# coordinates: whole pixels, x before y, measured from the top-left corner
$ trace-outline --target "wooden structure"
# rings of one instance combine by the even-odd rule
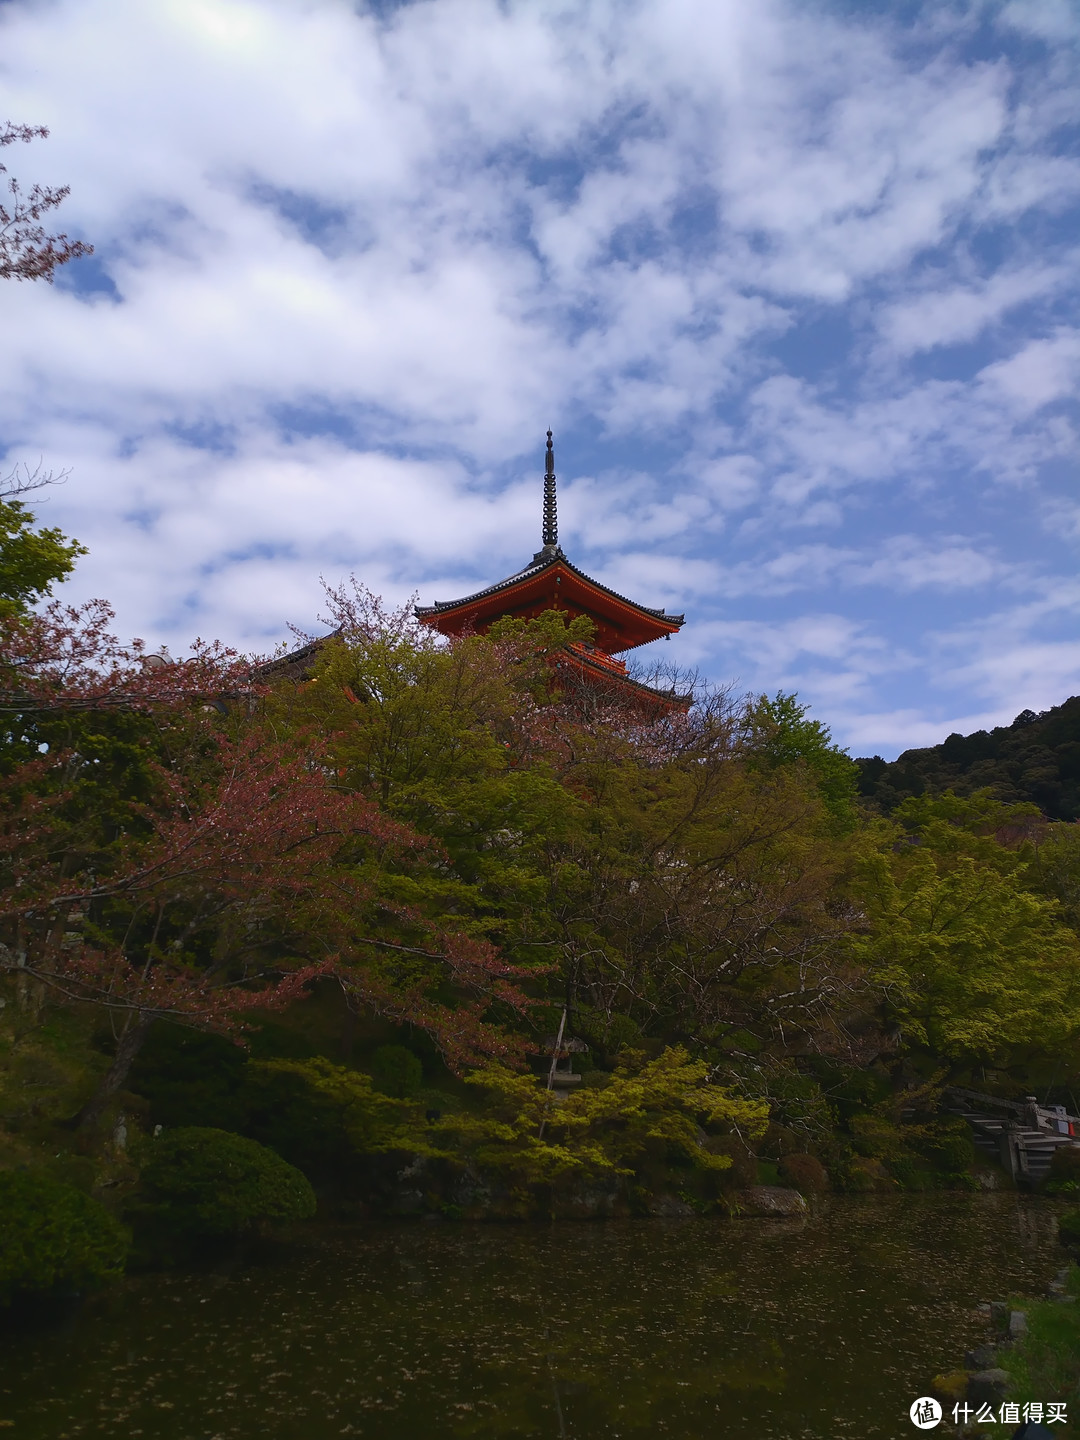
[[[669,615],[664,609],[644,606],[604,586],[571,563],[558,543],[556,484],[551,430],[547,434],[544,486],[542,546],[523,569],[469,596],[416,607],[417,618],[448,636],[487,632],[495,621],[505,617],[532,618],[554,609],[572,618],[585,615],[595,625],[595,640],[588,645],[570,644],[555,661],[556,667],[578,682],[652,710],[687,708],[690,699],[644,685],[630,677],[621,654],[657,639],[677,633],[684,623],[684,615]]]
[[[1040,1106],[1035,1096],[1027,1096],[1022,1103],[951,1086],[944,1094],[946,1108],[962,1116],[971,1126],[976,1147],[997,1161],[1011,1178],[1019,1184],[1035,1185],[1047,1177],[1055,1150],[1063,1146],[1080,1147],[1080,1117],[1069,1114],[1064,1106]]]

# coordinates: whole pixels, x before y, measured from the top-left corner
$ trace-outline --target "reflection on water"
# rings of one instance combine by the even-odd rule
[[[687,1440],[709,1436],[886,1438],[907,1432],[907,1408],[934,1372],[955,1365],[982,1329],[972,1310],[978,1301],[1043,1286],[1058,1263],[1051,1205],[1032,1197],[939,1195],[833,1201],[810,1221],[649,1221],[528,1227],[419,1224],[316,1233],[302,1247],[234,1275],[143,1277],[105,1307],[61,1332],[6,1338],[0,1412],[18,1438],[145,1436],[150,1440],[312,1440],[343,1436],[472,1440],[524,1436],[587,1440],[658,1435]]]

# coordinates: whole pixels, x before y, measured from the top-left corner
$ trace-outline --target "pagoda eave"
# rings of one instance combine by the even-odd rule
[[[481,633],[498,619],[508,616],[529,619],[553,609],[588,617],[596,627],[596,648],[611,655],[678,632],[685,618],[638,605],[586,576],[562,556],[540,563],[485,590],[459,600],[415,608],[417,617],[446,635],[459,635],[472,630]]]

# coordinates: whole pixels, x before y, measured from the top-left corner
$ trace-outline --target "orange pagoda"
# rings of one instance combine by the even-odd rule
[[[415,607],[417,618],[446,635],[486,632],[496,620],[509,616],[529,619],[554,608],[571,617],[586,615],[596,628],[592,644],[570,644],[556,665],[590,690],[598,689],[651,710],[685,709],[690,698],[654,689],[629,677],[622,653],[678,631],[684,623],[684,615],[668,615],[664,609],[643,606],[600,584],[571,563],[558,543],[556,479],[551,430],[547,432],[543,509],[542,547],[522,570],[475,593],[459,599]]]

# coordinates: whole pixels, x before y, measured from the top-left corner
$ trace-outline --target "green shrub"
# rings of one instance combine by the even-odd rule
[[[1049,1179],[1055,1182],[1080,1182],[1080,1146],[1059,1146],[1053,1153],[1050,1166]]]
[[[836,1188],[844,1192],[856,1194],[869,1193],[876,1188],[875,1178],[865,1161],[858,1156],[848,1157],[837,1164],[833,1170],[832,1175]]]
[[[980,1184],[976,1177],[968,1171],[959,1171],[950,1173],[942,1173],[935,1176],[937,1188],[949,1190],[967,1191],[974,1192],[980,1190]]]
[[[423,1072],[420,1060],[408,1049],[399,1045],[384,1045],[375,1050],[371,1057],[371,1069],[375,1086],[381,1093],[399,1100],[410,1099],[416,1095],[422,1084]]]
[[[880,1112],[853,1115],[849,1123],[853,1138],[853,1147],[858,1155],[868,1158],[893,1161],[907,1152],[908,1140],[897,1121]]]
[[[101,1204],[71,1185],[28,1171],[0,1172],[0,1304],[8,1304],[20,1294],[46,1294],[59,1290],[83,1290],[120,1276],[129,1244],[127,1234],[117,1221]]]
[[[788,1185],[806,1195],[823,1193],[829,1186],[828,1176],[825,1168],[816,1157],[803,1153],[792,1153],[781,1158],[778,1168],[781,1179]]]
[[[926,1188],[926,1180],[914,1157],[907,1155],[891,1160],[888,1165],[889,1172],[905,1190],[917,1191]]]
[[[310,1218],[316,1210],[315,1196],[305,1176],[271,1150],[253,1140],[221,1130],[187,1126],[164,1134],[152,1142],[148,1160],[141,1173],[140,1200],[134,1213],[141,1222],[177,1240],[231,1238],[259,1231],[274,1223]]]
[[[1067,1211],[1060,1216],[1058,1222],[1058,1236],[1061,1243],[1066,1246],[1071,1247],[1080,1246],[1080,1208]]]
[[[975,1148],[969,1125],[960,1117],[942,1117],[935,1122],[922,1147],[923,1152],[934,1167],[952,1175],[966,1171],[975,1159]]]

